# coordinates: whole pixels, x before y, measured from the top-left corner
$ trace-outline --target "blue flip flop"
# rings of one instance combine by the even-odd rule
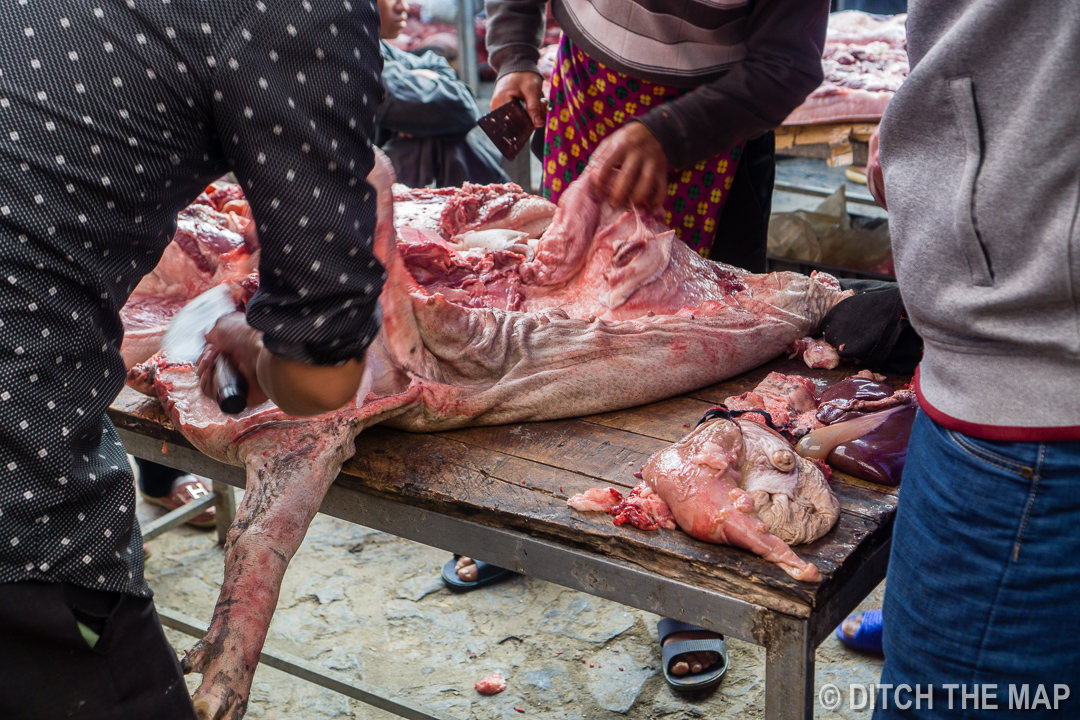
[[[442,578],[449,588],[456,591],[465,592],[481,587],[513,574],[512,571],[474,559],[477,569],[477,580],[469,582],[461,581],[455,569],[456,562],[462,556],[455,554],[451,560],[444,564],[441,574]]]
[[[862,618],[859,628],[855,635],[849,638],[844,633],[841,626],[836,627],[835,634],[839,641],[849,647],[860,651],[883,654],[883,617],[881,609],[873,609],[853,616]]]
[[[663,645],[665,639],[674,633],[690,631],[707,631],[703,628],[668,618],[663,618],[656,624],[662,647],[663,669],[664,676],[669,685],[679,690],[697,690],[713,687],[720,682],[728,668],[728,653],[725,640],[722,635],[717,638],[678,641]],[[692,652],[713,652],[718,654],[720,658],[716,664],[699,673],[691,673],[679,676],[671,674],[670,667],[675,657]]]

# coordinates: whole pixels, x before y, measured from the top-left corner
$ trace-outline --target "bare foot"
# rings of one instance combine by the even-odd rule
[[[861,626],[862,618],[861,612],[860,614],[846,618],[841,626],[841,632],[849,639],[853,639]]]
[[[672,675],[681,676],[690,673],[696,674],[709,669],[721,659],[717,652],[695,652],[676,656],[669,669]],[[723,636],[710,631],[687,631],[674,633],[665,638],[663,645],[678,641],[704,639],[715,639]]]
[[[455,564],[455,569],[460,580],[464,582],[472,582],[476,580],[478,572],[477,567],[474,560],[468,557],[461,556]]]

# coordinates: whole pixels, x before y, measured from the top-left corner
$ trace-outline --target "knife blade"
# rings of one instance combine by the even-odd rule
[[[196,364],[206,344],[205,336],[222,316],[236,311],[229,284],[222,284],[209,289],[185,305],[174,317],[162,339],[162,352],[171,362]],[[216,402],[223,413],[237,414],[247,406],[247,381],[226,356],[218,355],[213,368],[213,384]]]
[[[524,103],[519,99],[513,99],[478,119],[477,123],[507,160],[513,160],[528,143],[535,128]]]

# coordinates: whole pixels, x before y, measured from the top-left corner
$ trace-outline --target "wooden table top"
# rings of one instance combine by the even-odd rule
[[[416,434],[375,426],[357,437],[355,456],[345,464],[337,485],[468,520],[483,526],[515,529],[574,548],[629,562],[653,573],[802,618],[834,596],[872,554],[889,540],[897,502],[896,490],[834,472],[831,483],[843,510],[835,528],[819,541],[794,548],[798,555],[817,564],[825,579],[819,584],[799,583],[776,566],[742,549],[700,542],[679,531],[643,531],[628,525],[617,527],[606,514],[577,512],[565,505],[567,497],[590,488],[611,484],[624,492],[639,482],[633,475],[654,452],[684,437],[707,410],[730,396],[751,390],[771,371],[805,375],[828,385],[855,372],[850,366],[831,371],[808,369],[802,362],[781,358],[740,376],[685,395],[644,406],[582,418]],[[108,412],[115,425],[137,434],[190,447],[156,401],[125,388]],[[899,388],[905,379],[889,378]]]

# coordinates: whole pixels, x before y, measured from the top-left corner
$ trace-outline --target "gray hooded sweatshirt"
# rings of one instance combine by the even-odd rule
[[[1006,440],[1080,440],[1080,230],[1077,217],[1080,200],[1080,2],[1073,0],[911,0],[907,22],[911,74],[886,110],[881,129],[881,152],[898,279],[910,319],[926,343],[918,384],[922,406],[940,424],[981,437]]]

